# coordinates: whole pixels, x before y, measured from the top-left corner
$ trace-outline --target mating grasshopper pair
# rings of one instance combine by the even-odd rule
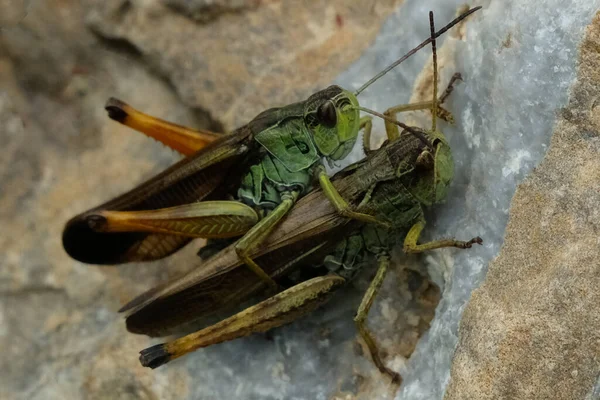
[[[130,331],[154,336],[163,335],[184,324],[233,305],[268,288],[279,290],[284,281],[293,286],[260,303],[196,333],[141,351],[141,364],[154,368],[195,349],[280,326],[310,312],[327,300],[337,287],[352,278],[370,255],[375,255],[379,263],[379,269],[364,298],[356,317],[357,326],[378,368],[399,381],[399,375],[385,367],[364,321],[389,265],[389,248],[408,230],[404,242],[404,251],[417,252],[448,246],[467,248],[482,241],[478,237],[466,242],[450,239],[416,244],[425,223],[423,209],[443,200],[453,176],[452,155],[443,134],[436,130],[436,118],[450,115],[439,107],[451,91],[454,78],[441,98],[437,99],[437,69],[434,40],[480,7],[463,14],[436,33],[431,12],[431,37],[353,93],[334,85],[316,93],[303,102],[265,111],[245,126],[225,136],[188,129],[147,116],[117,100],[108,101],[107,109],[111,118],[157,139],[188,157],[142,185],[111,201],[75,217],[67,223],[63,236],[64,247],[73,258],[95,264],[108,264],[161,258],[173,253],[194,238],[225,239],[242,237],[217,253],[198,268],[173,281],[142,294],[120,309],[128,313],[127,326]],[[378,78],[430,42],[434,53],[434,88],[432,101],[390,108],[384,115],[359,107],[357,95]],[[347,168],[330,181],[321,163],[321,157],[331,161],[344,159],[351,150],[361,128],[364,132],[366,159]],[[409,127],[394,119],[396,112],[431,108],[433,123],[430,131]],[[385,118],[388,141],[378,150],[370,150],[371,119],[358,115],[361,110]],[[316,181],[321,189],[308,193]],[[306,278],[306,266],[310,266],[312,277]]]

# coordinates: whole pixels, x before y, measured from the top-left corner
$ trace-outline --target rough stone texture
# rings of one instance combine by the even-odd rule
[[[563,110],[555,127],[549,151],[540,165],[519,187],[512,202],[504,245],[498,257],[490,266],[485,282],[474,292],[461,321],[458,348],[455,355],[446,399],[599,399],[600,393],[593,388],[600,376],[600,209],[600,111],[598,99],[600,92],[600,13],[587,30],[580,49],[577,84],[573,87],[569,105]]]
[[[0,30],[15,26],[23,20],[27,15],[31,6],[31,0],[25,0],[17,2],[9,0],[0,0],[0,8],[3,12],[0,16]]]
[[[129,266],[120,270],[84,266],[69,259],[61,248],[62,225],[73,214],[130,188],[132,184],[158,172],[178,158],[161,146],[108,122],[102,107],[108,96],[128,93],[132,102],[153,113],[170,117],[188,125],[208,126],[206,119],[182,106],[168,85],[149,73],[136,56],[117,48],[108,48],[84,28],[82,12],[75,1],[36,1],[20,24],[5,28],[0,35],[0,138],[3,154],[0,158],[0,274],[0,346],[5,352],[0,363],[0,399],[179,398],[186,391],[185,380],[171,372],[165,377],[174,385],[155,388],[157,377],[135,365],[135,350],[148,344],[147,339],[126,334],[122,321],[115,312],[124,301],[185,265],[185,255],[177,255],[167,270],[164,263],[145,267]]]
[[[164,0],[164,4],[199,22],[208,22],[213,20],[224,14],[231,13],[239,13],[251,10],[255,10],[263,3],[267,3],[267,1],[259,0],[172,0]]]
[[[484,239],[484,245],[467,252],[452,249],[438,250],[411,261],[426,266],[430,275],[442,289],[442,299],[430,328],[407,363],[400,369],[405,380],[397,395],[397,399],[442,399],[450,377],[450,367],[458,338],[458,324],[472,291],[482,283],[486,275],[488,263],[496,257],[502,245],[511,201],[515,188],[542,159],[549,145],[557,111],[567,104],[569,90],[576,78],[577,49],[585,29],[600,6],[599,0],[546,0],[542,1],[475,1],[484,8],[461,28],[448,34],[440,44],[444,59],[440,79],[444,86],[453,72],[460,71],[464,78],[449,100],[447,107],[455,114],[456,126],[440,125],[450,142],[455,160],[455,178],[446,202],[429,213],[423,240],[452,236],[466,238],[478,235]],[[353,88],[394,59],[396,50],[401,54],[428,34],[427,10],[434,9],[438,26],[451,19],[462,1],[408,0],[386,23],[376,41],[350,69],[335,80],[339,83]],[[360,98],[361,104],[381,111],[394,104],[409,102],[411,95],[410,88],[429,56],[428,52],[421,52],[368,89]],[[416,99],[423,92],[424,82],[411,91]],[[376,124],[374,129],[381,132],[381,125]]]
[[[379,30],[381,20],[403,1],[399,0],[358,1],[350,2],[341,0],[299,1],[185,1],[85,0],[87,21],[93,29],[106,37],[125,40],[141,52],[145,60],[169,80],[187,105],[204,109],[224,123],[226,129],[232,129],[246,122],[263,110],[278,104],[287,104],[305,98],[313,92],[330,84],[344,66],[357,59]],[[212,15],[211,24],[199,23],[185,15],[208,17]]]
[[[215,129],[235,127],[265,108],[301,99],[314,90],[334,82],[352,90],[429,35],[426,11],[435,9],[438,26],[454,17],[461,0],[407,0],[390,16],[392,2],[309,2],[163,1],[36,0],[21,14],[0,9],[0,138],[3,149],[0,165],[0,256],[0,347],[6,351],[0,363],[0,398],[34,399],[71,398],[227,398],[368,399],[393,397],[396,391],[361,353],[352,318],[372,270],[315,314],[266,336],[254,336],[199,351],[155,371],[139,367],[136,352],[153,343],[145,337],[127,334],[116,310],[132,296],[194,265],[197,243],[161,263],[124,265],[117,268],[86,266],[70,260],[61,249],[60,235],[64,222],[74,214],[118,194],[170,165],[177,157],[159,145],[107,120],[102,105],[109,96],[117,96],[152,114],[184,124]],[[455,127],[442,124],[454,150],[457,174],[447,204],[431,213],[423,239],[481,234],[486,244],[468,252],[445,249],[420,257],[394,257],[396,268],[389,276],[368,320],[386,354],[385,362],[406,377],[398,396],[407,399],[441,399],[448,383],[460,317],[472,290],[484,280],[488,263],[500,250],[514,188],[543,157],[550,139],[556,110],[564,106],[575,75],[576,48],[584,28],[600,5],[598,0],[497,1],[481,1],[486,8],[441,43],[442,86],[455,70],[466,78],[446,105],[458,119]],[[361,104],[378,110],[427,95],[427,77],[412,87],[430,54],[424,50],[360,95]],[[429,322],[438,297],[438,288],[427,280],[419,291],[408,277],[425,275],[424,267],[444,293],[428,332],[418,343],[409,361],[405,360]],[[190,19],[208,4],[220,5],[210,21]],[[598,397],[600,384],[593,393],[589,387],[589,399]],[[360,55],[360,59],[340,75],[336,75]],[[375,129],[381,139],[381,124],[376,120]]]

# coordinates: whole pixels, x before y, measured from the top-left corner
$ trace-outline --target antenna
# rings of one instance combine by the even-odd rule
[[[435,132],[436,128],[437,118],[437,101],[438,81],[437,58],[436,47],[434,17],[433,12],[430,10],[429,15],[430,29],[433,59],[433,89],[432,112],[432,132]]]
[[[359,110],[376,116],[394,124],[397,125],[412,134],[424,143],[428,147],[433,150],[433,145],[425,135],[421,132],[401,122],[370,109],[360,106],[354,107]]]
[[[357,96],[369,86],[387,73],[398,65],[403,62],[414,54],[419,50],[424,47],[443,34],[448,30],[471,14],[482,8],[480,5],[467,11],[456,18],[429,38],[416,47],[411,50],[402,57],[393,63],[378,74],[360,87],[354,94]]]

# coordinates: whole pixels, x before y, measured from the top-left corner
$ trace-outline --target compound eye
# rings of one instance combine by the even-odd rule
[[[335,126],[337,122],[337,115],[336,110],[334,105],[332,101],[327,101],[319,106],[317,110],[317,117],[320,123],[326,127],[331,128]]]

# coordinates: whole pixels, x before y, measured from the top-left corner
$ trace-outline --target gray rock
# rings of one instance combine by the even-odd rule
[[[600,248],[599,244],[600,218],[600,116],[597,105],[600,91],[600,13],[588,29],[579,49],[577,82],[572,89],[568,106],[563,109],[555,126],[549,150],[541,164],[519,187],[513,199],[504,244],[499,256],[491,263],[484,284],[474,292],[461,321],[458,348],[455,355],[446,399],[599,399],[600,395],[594,386],[600,374],[600,290]]]
[[[164,4],[199,22],[205,23],[213,21],[224,14],[239,13],[257,9],[261,5],[261,0],[164,0]]]
[[[466,82],[452,96],[449,107],[456,115],[457,127],[445,128],[454,150],[457,177],[446,206],[436,209],[431,217],[426,238],[449,236],[470,236],[477,234],[484,238],[484,248],[469,252],[443,251],[433,252],[425,258],[431,276],[442,278],[436,282],[443,286],[443,296],[430,330],[419,344],[409,362],[398,398],[417,399],[442,398],[450,376],[449,370],[457,341],[458,325],[464,308],[473,290],[483,282],[489,261],[496,256],[502,244],[511,198],[517,185],[543,157],[549,143],[557,111],[566,104],[570,87],[575,79],[577,51],[584,29],[600,6],[598,1],[545,2],[542,8],[539,2],[484,2],[485,10],[468,23],[460,35],[465,42],[449,38],[443,46],[449,50],[441,82],[456,70],[462,72]],[[438,24],[451,17],[442,11],[453,6],[452,2],[444,2],[444,6],[432,6],[438,2],[415,2],[406,2],[397,15],[388,21],[376,43],[359,63],[339,79],[346,79],[359,71],[369,77],[378,62],[385,64],[393,57],[377,48],[392,45],[394,36],[409,37],[400,23],[402,18],[431,8],[436,10]],[[380,82],[379,91],[360,101],[380,110],[396,102],[406,102],[408,95],[393,101],[392,93],[399,92],[397,85],[387,87]],[[393,82],[409,81],[415,73],[410,62],[395,72]],[[427,31],[426,20],[421,23],[414,22],[410,29],[423,36]],[[420,53],[413,62],[422,61]]]
[[[484,281],[488,263],[498,254],[502,244],[511,200],[517,185],[543,157],[549,143],[557,111],[566,104],[570,87],[575,79],[577,51],[584,29],[600,6],[598,1],[570,1],[567,7],[564,2],[545,1],[542,8],[538,2],[505,1],[501,2],[484,2],[484,10],[456,32],[449,34],[440,50],[442,86],[455,71],[460,71],[466,81],[452,95],[447,107],[456,115],[456,127],[443,127],[453,148],[456,166],[456,177],[446,205],[432,211],[424,239],[452,236],[469,237],[480,235],[484,240],[484,246],[467,252],[444,250],[432,252],[418,261],[426,263],[430,275],[443,289],[443,296],[430,330],[420,342],[403,372],[405,379],[397,398],[416,399],[442,399],[450,377],[450,367],[458,339],[458,324],[472,291]],[[437,25],[451,18],[459,2],[408,1],[384,26],[376,41],[359,62],[338,78],[337,82],[356,82],[356,88],[362,80],[356,76],[369,77],[396,56],[388,50],[395,46],[400,54],[428,33],[427,18],[415,16],[435,9]],[[423,51],[366,91],[360,102],[369,107],[382,110],[394,104],[408,102],[411,92],[401,89],[410,85],[427,56]],[[417,83],[414,92],[418,96],[423,92],[421,83]],[[408,17],[413,21],[410,25],[402,24]],[[398,44],[397,37],[405,39]]]
[[[64,222],[72,215],[120,193],[161,170],[178,158],[162,146],[108,121],[102,106],[109,96],[121,97],[143,111],[184,124],[207,128],[234,128],[265,108],[301,99],[332,81],[353,89],[428,36],[427,10],[434,9],[438,26],[454,17],[460,1],[406,0],[376,33],[396,2],[330,3],[263,1],[246,9],[238,2],[214,2],[223,6],[240,7],[229,13],[223,7],[207,21],[193,20],[193,13],[210,3],[201,1],[87,1],[37,0],[24,16],[12,17],[0,32],[0,134],[4,157],[0,158],[0,223],[7,234],[0,235],[0,347],[8,350],[0,362],[0,397],[23,399],[74,398],[391,398],[396,392],[363,354],[351,319],[369,280],[369,271],[319,312],[267,336],[253,336],[199,351],[155,371],[138,366],[137,352],[156,341],[127,333],[116,310],[134,295],[194,265],[197,243],[161,263],[124,265],[117,268],[86,266],[69,259],[61,248],[60,235]],[[575,78],[576,53],[584,29],[600,5],[598,0],[534,2],[484,2],[485,10],[440,42],[441,86],[455,70],[462,72],[466,82],[456,88],[447,105],[457,119],[456,127],[442,125],[456,153],[456,180],[447,204],[431,213],[424,238],[483,236],[486,246],[468,251],[441,250],[422,257],[394,256],[396,270],[389,275],[369,320],[389,366],[402,372],[406,379],[397,396],[410,399],[441,399],[448,383],[460,318],[473,289],[485,280],[488,262],[499,253],[514,189],[541,160],[549,144],[556,112],[567,103],[568,90]],[[597,193],[583,194],[579,163],[566,171],[557,161],[549,162],[548,171],[531,179],[527,187],[549,199],[529,212],[555,208],[570,221],[583,232],[596,221],[591,201]],[[361,94],[361,103],[376,110],[428,96],[431,86],[423,66],[431,55],[424,50]],[[483,309],[468,312],[465,328],[471,327],[458,351],[449,396],[459,396],[483,376],[465,367],[470,341],[498,340],[498,335],[484,335],[490,321],[516,327],[526,326],[518,315],[501,319]],[[552,269],[550,262],[538,267],[555,273],[555,297],[539,298],[537,305],[548,299],[589,318],[589,329],[593,328],[593,294],[573,291],[583,281],[568,268]],[[577,372],[558,366],[543,379],[565,378],[588,398],[596,398],[593,375],[599,371],[582,351],[591,341],[581,326],[582,342],[568,351],[569,364],[581,356]],[[572,162],[588,159],[596,144],[597,120],[593,114],[576,146],[567,141],[556,148]],[[582,111],[596,89],[588,84],[577,96],[581,103],[564,116],[565,135],[579,133],[576,127],[589,117]],[[549,232],[581,246],[570,265],[593,251],[589,236],[575,237],[571,230]],[[503,269],[494,267],[489,277],[520,286],[532,279],[517,269],[507,278]],[[569,340],[567,314],[551,326]],[[586,221],[582,210],[572,210],[567,193],[591,210]],[[410,274],[422,277],[424,292],[414,291],[408,283]],[[507,360],[517,360],[519,342],[506,343]],[[524,223],[530,220],[529,233],[542,221],[517,210]],[[591,286],[594,278],[591,259],[581,272]],[[406,116],[407,120],[426,124],[428,119],[419,113]],[[482,290],[478,297],[497,307],[497,300]],[[483,287],[500,295],[503,288],[491,284]],[[530,250],[514,240],[506,248]],[[444,295],[432,322],[440,287]],[[546,234],[542,237],[558,249],[559,243]],[[543,321],[541,313],[525,322]],[[362,54],[344,74],[337,75]],[[539,339],[551,340],[544,330]],[[0,7],[0,16],[12,15]],[[430,331],[419,341],[431,321]],[[572,308],[579,298],[581,308]]]

